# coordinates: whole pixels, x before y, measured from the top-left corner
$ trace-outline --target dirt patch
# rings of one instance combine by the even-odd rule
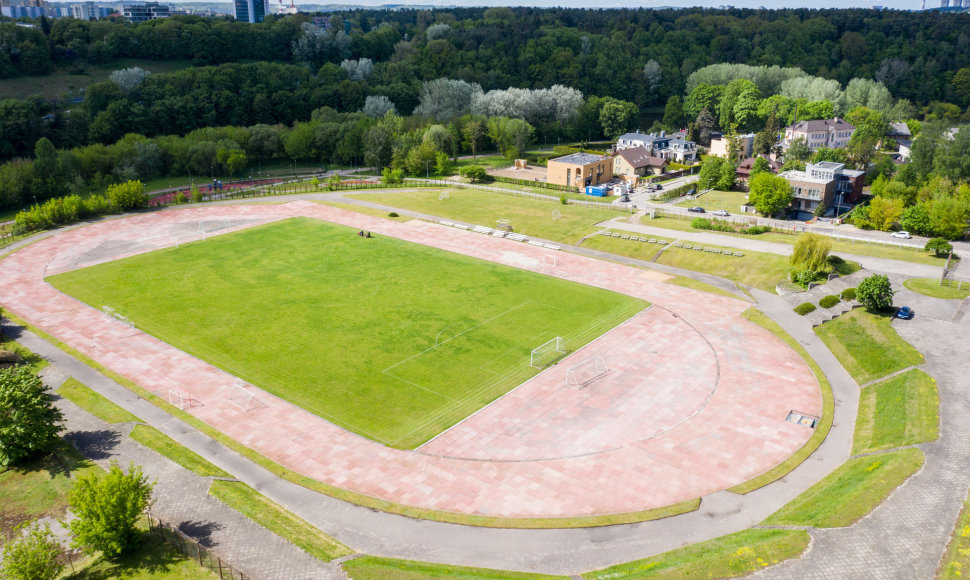
[[[547,169],[539,166],[528,165],[525,169],[513,169],[512,167],[497,169],[491,169],[487,170],[488,175],[532,181],[537,181],[545,183],[547,178]]]

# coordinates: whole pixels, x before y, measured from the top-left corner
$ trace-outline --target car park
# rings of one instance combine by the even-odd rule
[[[898,231],[896,232],[891,233],[891,237],[905,239],[909,239],[912,237],[908,231]]]
[[[705,209],[701,207],[697,206],[693,207],[691,207],[687,209],[688,212],[701,213],[705,213]]]
[[[898,309],[896,313],[896,317],[900,319],[907,320],[911,319],[914,315],[913,310],[907,306],[903,306]]]

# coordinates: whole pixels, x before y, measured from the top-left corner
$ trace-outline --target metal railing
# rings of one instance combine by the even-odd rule
[[[177,527],[162,520],[148,513],[149,532],[165,541],[181,553],[195,561],[202,567],[218,575],[219,579],[234,580],[246,580],[252,577],[235,568],[231,564],[203,546],[196,540],[181,532]]]

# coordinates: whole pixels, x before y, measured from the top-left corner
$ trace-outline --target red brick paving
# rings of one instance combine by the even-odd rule
[[[786,458],[809,438],[811,430],[784,421],[790,409],[820,415],[821,399],[815,378],[798,356],[772,334],[740,317],[746,303],[655,281],[638,269],[559,252],[557,266],[542,265],[544,249],[420,221],[392,222],[309,202],[193,207],[121,218],[66,231],[21,249],[0,262],[0,301],[10,310],[99,362],[163,397],[173,388],[184,389],[203,404],[189,412],[284,466],[321,481],[375,497],[420,507],[472,514],[521,517],[579,516],[643,510],[706,495],[756,476]],[[205,220],[211,225],[229,217],[233,229],[301,214],[637,296],[655,305],[414,452],[388,448],[342,429],[283,400],[260,391],[261,408],[246,413],[225,399],[233,377],[152,337],[114,321],[45,284],[43,276],[102,261],[173,245]],[[579,391],[565,386],[565,369],[595,354],[605,355],[612,372]]]

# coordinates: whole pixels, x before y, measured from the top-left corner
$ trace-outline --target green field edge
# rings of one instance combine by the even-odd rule
[[[970,492],[968,494],[956,521],[945,551],[937,570],[936,578],[948,580],[966,577],[966,572],[970,567]]]
[[[343,501],[364,507],[411,518],[479,527],[522,529],[559,529],[597,527],[657,520],[697,510],[700,505],[700,497],[671,505],[634,512],[565,518],[506,518],[472,515],[413,507],[371,497],[323,483],[288,469],[240,443],[119,374],[105,367],[46,332],[29,323],[6,308],[3,315],[14,323],[39,336],[49,343],[130,390],[140,397],[170,414],[281,478],[289,482]]]
[[[970,297],[970,284],[965,288],[954,288],[952,286],[943,286],[939,285],[939,280],[928,278],[910,278],[903,282],[904,287],[911,291],[933,298],[948,300],[960,300]]]
[[[897,375],[882,379],[862,388],[853,439],[852,456],[881,452],[910,445],[916,445],[936,441],[939,437],[939,408],[940,404],[936,380],[920,369],[914,368]],[[901,425],[893,425],[897,431],[901,430],[902,434],[895,439],[878,445],[872,442],[875,437],[880,434],[876,421],[880,399],[878,391],[892,387],[901,384],[899,389],[912,396],[916,409],[916,417],[904,417]]]
[[[832,426],[834,417],[834,396],[831,385],[817,363],[802,346],[774,321],[757,309],[749,308],[743,315],[750,321],[761,326],[782,340],[798,353],[814,374],[822,395],[822,416],[811,437],[802,447],[783,462],[762,474],[752,479],[727,489],[731,492],[744,495],[776,481],[787,475],[807,459],[820,446],[827,436]]]
[[[199,455],[180,444],[157,429],[147,425],[140,424],[135,426],[129,434],[130,438],[140,444],[153,450],[186,469],[198,475],[205,477],[219,477],[232,478],[232,475],[219,468]]]
[[[142,422],[139,418],[109,400],[72,377],[69,377],[62,385],[55,389],[56,393],[66,400],[71,402],[90,414],[108,423],[114,424],[132,422]]]
[[[482,568],[449,565],[418,561],[380,557],[368,555],[346,561],[342,565],[343,570],[354,580],[422,580],[428,578],[449,578],[461,580],[566,580],[568,576],[549,575]]]

